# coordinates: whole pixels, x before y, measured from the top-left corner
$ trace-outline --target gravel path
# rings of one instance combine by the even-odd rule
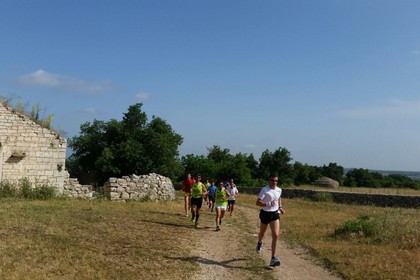
[[[201,218],[201,229],[195,230],[194,235],[198,233],[197,237],[202,236],[202,242],[197,243],[196,247],[194,248],[193,255],[198,257],[196,261],[200,267],[200,271],[192,278],[201,280],[228,279],[259,279],[252,275],[247,268],[245,254],[243,252],[244,248],[241,246],[238,238],[242,233],[229,222],[230,217],[225,217],[222,226],[222,230],[218,232],[215,231],[214,213],[210,213],[207,208],[202,208],[203,213]],[[282,263],[280,267],[270,269],[275,279],[300,280],[337,280],[341,279],[322,267],[314,263],[313,259],[304,249],[293,247],[283,242],[280,235],[280,246],[278,250],[278,254]],[[254,228],[254,235],[256,243],[259,224],[258,216],[258,212],[254,209],[243,207],[237,207],[235,210],[236,214],[235,218],[239,219],[243,218],[249,221],[249,226]],[[268,262],[271,256],[270,250],[271,238],[269,228],[264,239],[264,243],[263,251],[260,256],[263,260],[267,262],[267,269],[269,269]]]

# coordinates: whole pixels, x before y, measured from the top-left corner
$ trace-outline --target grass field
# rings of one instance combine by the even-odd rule
[[[182,211],[181,201],[162,203],[147,202],[139,203],[118,203],[107,201],[54,200],[36,201],[2,199],[0,203],[0,279],[193,279],[199,267],[194,260],[197,256],[190,254],[197,245],[194,240],[199,240],[199,231],[194,231],[181,215]],[[310,249],[322,263],[337,271],[347,279],[420,279],[419,265],[420,261],[420,209],[381,208],[369,206],[353,206],[297,200],[283,200],[287,212],[282,221],[282,237],[292,242],[297,242]],[[368,217],[375,229],[373,234],[366,236],[359,232],[351,232],[347,235],[334,235],[336,230],[343,227],[349,221],[358,221],[359,216]],[[253,256],[255,242],[246,231],[247,222],[236,218],[238,227],[245,236],[236,236],[243,239],[244,252],[251,252],[246,256],[252,262],[260,261]],[[255,207],[255,196],[242,194],[238,202],[239,207]],[[250,277],[267,272],[261,271],[249,264]]]

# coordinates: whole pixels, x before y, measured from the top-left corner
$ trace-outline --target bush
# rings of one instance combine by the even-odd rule
[[[345,222],[343,226],[336,229],[334,233],[334,237],[343,237],[356,236],[368,238],[373,238],[373,242],[380,243],[387,239],[388,220],[387,222],[386,215],[384,219],[373,219],[367,215],[361,215],[355,220],[350,220]]]
[[[27,178],[22,178],[18,184],[13,184],[9,182],[2,182],[0,185],[0,198],[16,198],[33,199],[44,200],[58,197],[57,196],[56,191],[54,187],[46,185],[43,185],[32,187],[32,185]]]
[[[17,196],[18,192],[18,191],[14,185],[7,182],[3,182],[1,183],[0,184],[0,198],[13,198]]]
[[[333,197],[331,193],[321,192],[317,192],[312,196],[312,200],[318,202],[332,202],[334,201]]]

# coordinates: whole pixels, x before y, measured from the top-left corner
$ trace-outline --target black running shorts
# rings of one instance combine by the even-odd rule
[[[203,201],[202,197],[198,198],[191,198],[191,205],[195,205],[198,207],[196,208],[201,208],[202,206],[202,201]]]
[[[259,217],[262,224],[268,224],[273,221],[280,219],[280,215],[278,211],[270,212],[265,211],[261,209],[260,212]]]

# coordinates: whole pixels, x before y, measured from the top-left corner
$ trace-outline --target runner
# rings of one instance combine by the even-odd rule
[[[200,215],[200,210],[202,206],[203,198],[203,196],[207,194],[207,191],[205,186],[201,181],[200,183],[201,177],[199,174],[197,174],[194,182],[191,189],[191,204],[192,222],[194,223],[195,227],[195,228],[199,228],[199,224],[198,222]]]
[[[280,213],[283,214],[285,213],[281,203],[281,196],[282,190],[277,186],[278,182],[278,175],[271,175],[269,179],[268,185],[262,188],[257,198],[256,205],[263,207],[260,212],[259,216],[260,220],[260,228],[258,236],[258,241],[256,249],[259,254],[262,250],[262,241],[268,225],[270,225],[272,235],[271,252],[271,259],[269,265],[272,266],[278,266],[281,264],[280,261],[276,255],[276,250],[279,232],[280,218]]]
[[[228,210],[230,214],[230,216],[234,216],[233,215],[234,208],[236,201],[237,196],[238,198],[239,192],[235,184],[234,183],[234,179],[232,179],[231,178],[230,183],[228,183],[226,188],[229,193],[230,193],[230,197],[228,201]]]
[[[191,179],[191,175],[189,172],[186,176],[185,181],[184,179],[183,184],[182,191],[184,191],[184,200],[185,216],[188,217],[188,210],[190,209],[191,205],[191,188],[194,181]]]
[[[209,202],[208,194],[206,195],[204,195],[204,199],[208,207],[210,204],[210,200]],[[204,184],[207,190],[208,190],[211,185],[212,185],[209,181],[208,179],[207,179],[205,184]]]
[[[220,231],[220,226],[222,222],[223,217],[224,217],[228,202],[227,200],[229,199],[230,195],[228,191],[224,188],[223,182],[220,182],[217,189],[215,193],[216,211],[216,231]]]
[[[207,188],[208,193],[209,207],[212,213],[214,211],[215,201],[215,193],[217,189],[217,185],[216,187],[214,180],[211,180],[211,186]]]

